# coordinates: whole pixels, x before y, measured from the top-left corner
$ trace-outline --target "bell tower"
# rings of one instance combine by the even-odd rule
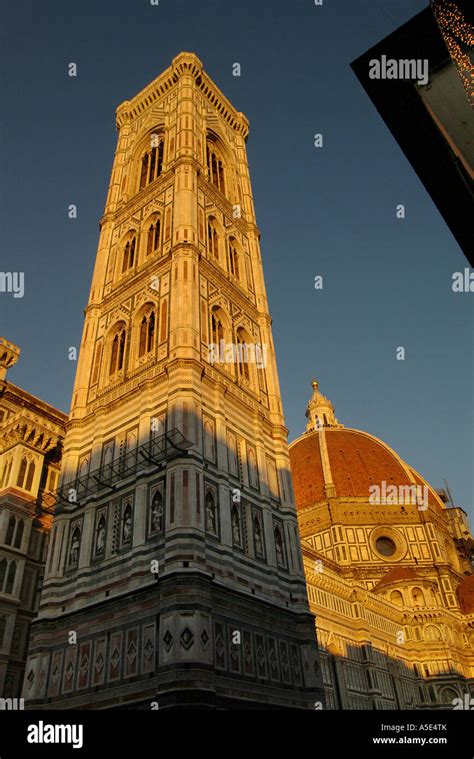
[[[246,153],[247,119],[236,111],[204,71],[196,55],[182,52],[158,78],[117,110],[118,139],[84,325],[39,614],[33,626],[23,697],[31,708],[135,707],[185,707],[234,708],[257,707],[311,708],[323,699],[313,621],[309,612],[291,481],[287,443]]]

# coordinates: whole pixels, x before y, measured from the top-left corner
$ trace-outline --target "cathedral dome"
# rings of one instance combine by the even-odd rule
[[[313,382],[313,396],[308,406],[307,415],[310,420],[305,434],[291,444],[289,449],[296,503],[299,509],[304,509],[329,497],[348,498],[369,498],[374,492],[374,486],[380,488],[380,497],[390,498],[393,487],[410,487],[413,495],[426,493],[429,505],[444,509],[443,504],[439,497],[418,472],[408,465],[385,443],[372,435],[362,431],[346,428],[334,418],[332,404],[318,392],[317,383]],[[331,415],[326,415],[327,423],[321,423],[319,410],[323,407],[331,409]],[[394,502],[387,499],[386,503]]]
[[[471,574],[462,581],[457,588],[457,595],[461,610],[466,614],[474,613],[474,574]]]
[[[390,569],[377,584],[374,589],[376,591],[384,587],[400,582],[419,581],[420,577],[416,571],[410,567],[404,566],[397,566]]]

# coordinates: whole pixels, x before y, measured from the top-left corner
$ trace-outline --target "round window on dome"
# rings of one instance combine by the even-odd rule
[[[396,549],[396,545],[394,541],[390,538],[385,536],[381,536],[375,541],[375,545],[377,550],[382,556],[389,557],[395,553]]]

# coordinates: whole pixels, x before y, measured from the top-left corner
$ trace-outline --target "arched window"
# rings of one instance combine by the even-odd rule
[[[159,488],[155,493],[152,500],[150,508],[150,533],[157,533],[162,531],[164,520],[164,513],[163,496]]]
[[[155,311],[151,309],[148,313],[144,314],[140,322],[139,337],[139,358],[147,354],[153,350],[155,333]]]
[[[21,520],[18,520],[16,532],[15,536],[14,547],[16,548],[20,548],[23,536],[24,528],[24,521],[20,519]]]
[[[390,601],[398,606],[403,606],[403,599],[402,595],[400,591],[395,590],[394,592],[393,590],[390,596]]]
[[[250,375],[248,359],[249,359],[247,346],[245,340],[244,330],[240,327],[237,331],[236,339],[237,347],[237,355],[236,370],[237,376],[241,379],[245,379],[248,383],[250,380]]]
[[[109,376],[113,376],[118,371],[122,370],[124,362],[124,356],[126,332],[124,328],[120,328],[115,334],[112,341],[111,357],[110,359]]]
[[[12,464],[12,463],[11,459],[10,461],[6,461],[3,470],[1,483],[0,487],[2,487],[2,488],[7,485],[11,468]]]
[[[217,260],[219,260],[219,245],[217,229],[216,228],[212,221],[212,217],[208,221],[208,250],[211,255]]]
[[[102,354],[102,341],[96,345],[95,355],[92,374],[91,385],[96,384],[98,380],[101,360]]]
[[[148,172],[149,154],[146,152],[142,158],[141,168],[140,181],[140,189],[146,186],[147,182]]]
[[[5,544],[10,545],[12,545],[13,538],[16,522],[16,521],[15,517],[11,516],[8,523],[7,531],[5,539]]]
[[[441,641],[442,638],[441,633],[438,627],[434,625],[427,625],[425,628],[425,639],[428,641]]]
[[[160,241],[160,231],[161,223],[158,217],[155,222],[151,224],[148,230],[147,239],[147,255],[148,255],[157,250],[158,250]]]
[[[209,181],[223,194],[225,194],[225,183],[223,162],[213,146],[208,143],[206,151],[208,175]]]
[[[16,574],[16,561],[11,561],[8,569],[6,581],[5,586],[5,593],[10,594],[13,592],[13,588]]]
[[[424,606],[424,598],[422,590],[419,588],[413,588],[412,593],[412,597],[414,606]]]
[[[29,463],[27,476],[26,478],[25,489],[31,491],[34,476],[35,470],[35,465],[33,461]]]
[[[139,189],[141,190],[157,178],[162,174],[164,149],[164,140],[160,139],[157,145],[155,145],[143,155],[141,163],[140,178],[140,182]]]
[[[3,646],[3,643],[5,634],[6,626],[6,620],[5,616],[0,616],[0,650]],[[1,589],[1,584],[0,586],[0,591]]]
[[[236,279],[240,280],[239,263],[239,256],[236,248],[234,239],[230,237],[229,244],[229,268],[230,272]]]
[[[122,274],[128,271],[133,268],[135,259],[136,239],[135,235],[128,240],[125,246],[123,255],[122,266]]]
[[[0,562],[0,592],[2,592],[6,571],[7,563],[6,559],[1,559]]]
[[[18,475],[17,482],[17,486],[22,488],[24,483],[28,463],[26,457],[23,457],[21,463]]]
[[[220,347],[221,341],[224,341],[224,329],[221,317],[218,308],[213,308],[211,316],[211,342]]]

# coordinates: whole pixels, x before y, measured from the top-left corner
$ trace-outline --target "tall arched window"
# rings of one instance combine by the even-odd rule
[[[218,260],[219,258],[219,243],[217,230],[215,226],[212,222],[212,217],[208,221],[208,250],[211,255]]]
[[[8,482],[12,466],[12,459],[5,461],[5,466],[4,466],[2,478],[1,485],[2,488],[8,484]]]
[[[5,586],[5,593],[10,594],[13,592],[13,588],[16,574],[16,561],[11,561],[8,569]]]
[[[208,143],[206,151],[207,159],[208,177],[210,182],[223,194],[225,194],[225,187],[224,168],[222,160],[213,146],[214,145]]]
[[[221,341],[224,341],[224,329],[221,317],[217,308],[212,310],[211,319],[211,342],[220,347]]]
[[[237,359],[236,368],[237,376],[244,379],[249,382],[250,380],[250,373],[248,360],[249,358],[249,354],[245,339],[244,329],[239,328],[236,335],[237,349]]]
[[[135,259],[136,237],[134,236],[128,240],[125,246],[123,255],[122,268],[122,274],[129,270],[133,268]]]
[[[120,328],[115,334],[112,341],[111,357],[110,359],[109,376],[112,376],[123,368],[126,333],[125,328]]]
[[[24,530],[24,521],[20,519],[18,522],[15,536],[14,547],[19,549],[21,546],[22,539]]]
[[[155,314],[154,310],[150,310],[148,313],[144,314],[140,322],[139,341],[139,358],[148,353],[154,348],[155,326]]]
[[[23,457],[21,463],[17,479],[17,486],[22,488],[23,487],[28,463],[26,457]]]
[[[33,461],[29,462],[28,470],[25,485],[25,489],[31,491],[32,487],[35,470],[35,465]]]
[[[230,237],[229,244],[229,269],[231,274],[239,280],[240,279],[239,262],[239,256],[236,248],[234,239]]]
[[[390,601],[398,606],[403,606],[403,597],[400,591],[396,590],[393,590],[390,596]]]
[[[10,545],[12,545],[13,537],[15,529],[16,521],[15,517],[11,516],[8,523],[7,531],[5,539],[5,544]]]
[[[151,224],[148,230],[147,239],[147,255],[148,255],[157,250],[158,250],[160,241],[160,231],[161,223],[158,217],[155,222]]]
[[[424,596],[422,590],[419,588],[413,588],[412,593],[413,604],[416,606],[423,606],[424,604]]]
[[[1,559],[0,562],[0,592],[4,591],[3,590],[3,586],[6,572],[7,563],[6,559]]]
[[[5,634],[6,626],[6,617],[4,616],[0,616],[0,650],[3,646],[3,643]],[[0,585],[0,589],[1,591],[1,587]]]
[[[164,144],[164,140],[160,139],[157,145],[155,145],[143,155],[141,164],[139,189],[142,189],[161,175],[163,167]]]

